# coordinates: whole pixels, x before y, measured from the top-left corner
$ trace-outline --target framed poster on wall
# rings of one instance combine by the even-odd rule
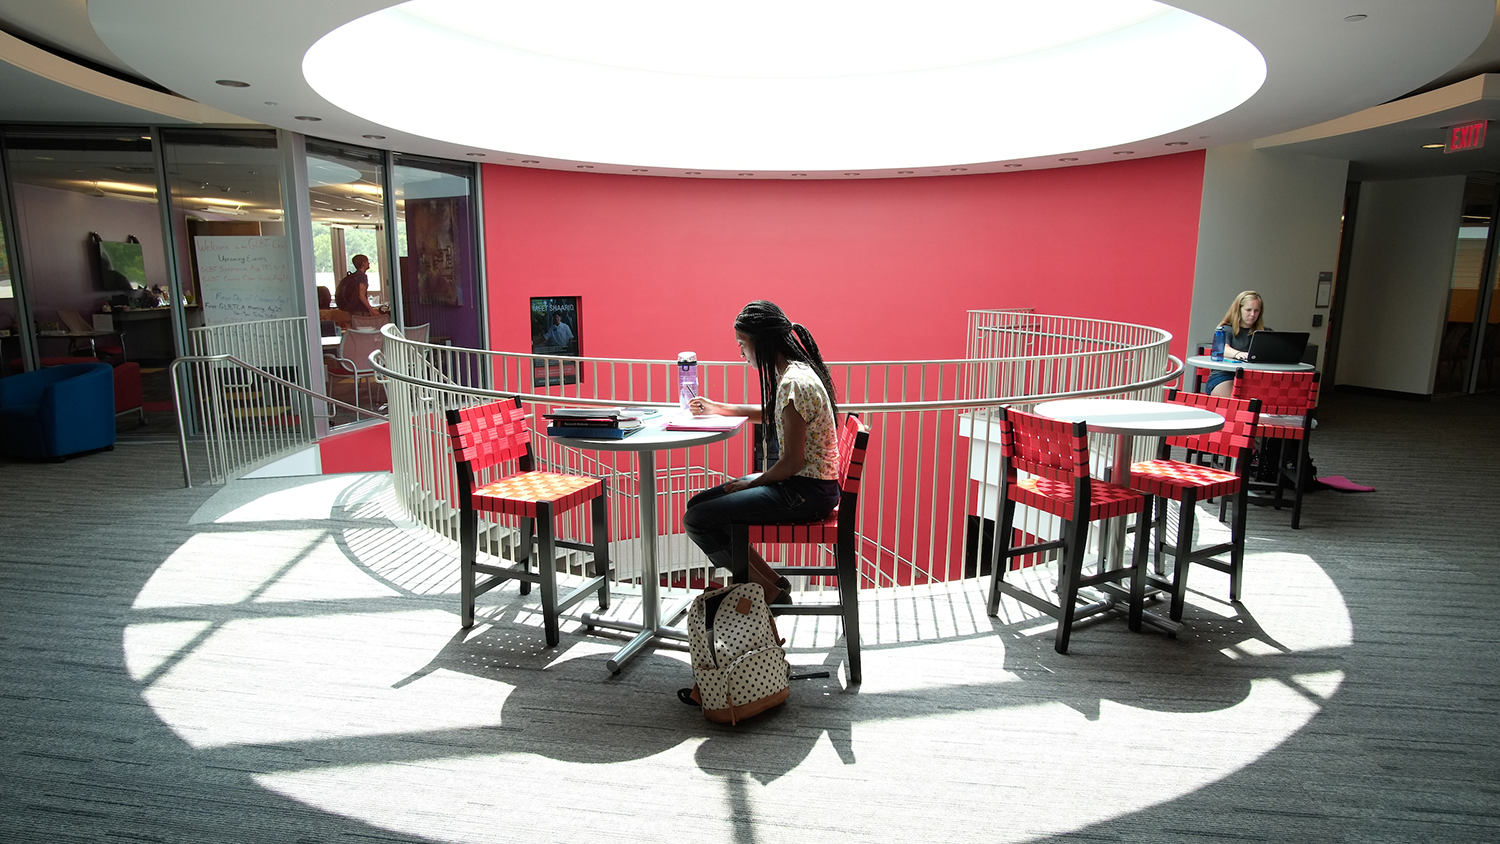
[[[578,383],[583,376],[577,361],[562,359],[581,355],[581,297],[573,296],[531,297],[529,315],[531,331],[532,354],[557,357],[533,359],[533,386],[555,386]]]
[[[408,251],[414,265],[419,304],[458,307],[463,305],[463,288],[457,277],[455,256],[460,216],[458,196],[428,199],[405,199]]]

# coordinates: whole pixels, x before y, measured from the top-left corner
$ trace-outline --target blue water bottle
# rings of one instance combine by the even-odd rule
[[[1225,326],[1221,325],[1216,329],[1212,344],[1211,359],[1215,362],[1222,362],[1224,359],[1224,354],[1227,338],[1227,331]]]

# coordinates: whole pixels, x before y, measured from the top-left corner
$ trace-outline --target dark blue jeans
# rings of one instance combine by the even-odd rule
[[[722,485],[699,493],[689,500],[684,519],[686,533],[715,566],[731,569],[730,526],[737,523],[756,524],[785,524],[815,521],[826,517],[838,505],[841,492],[837,480],[795,476],[779,482],[729,493]],[[737,579],[745,579],[747,572],[732,572]]]

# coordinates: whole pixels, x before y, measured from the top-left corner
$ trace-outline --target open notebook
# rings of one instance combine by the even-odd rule
[[[727,431],[736,429],[746,421],[746,417],[712,416],[694,416],[686,414],[680,414],[669,419],[663,426],[663,430],[686,431]]]

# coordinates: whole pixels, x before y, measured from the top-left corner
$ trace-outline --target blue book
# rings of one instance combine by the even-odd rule
[[[623,439],[641,428],[586,427],[549,426],[546,430],[547,437],[556,437],[604,439]]]

